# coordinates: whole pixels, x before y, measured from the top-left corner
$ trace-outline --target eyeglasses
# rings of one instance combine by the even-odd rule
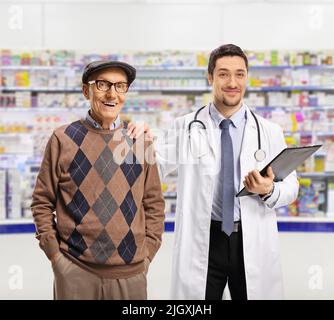
[[[128,90],[129,86],[127,82],[117,82],[113,83],[106,80],[92,80],[87,82],[90,84],[94,84],[95,83],[97,89],[100,91],[106,92],[110,90],[113,85],[117,93],[126,93]]]

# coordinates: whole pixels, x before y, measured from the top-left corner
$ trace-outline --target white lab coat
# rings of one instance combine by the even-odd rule
[[[209,108],[205,107],[197,116],[205,125],[207,129],[209,145],[209,152],[200,158],[199,164],[187,164],[192,156],[189,150],[188,125],[194,118],[194,112],[175,120],[172,131],[161,141],[156,144],[159,168],[162,179],[176,169],[178,170],[177,191],[177,203],[175,223],[175,240],[173,253],[171,295],[171,299],[204,299],[205,295],[208,261],[211,212],[213,200],[215,175],[219,170],[220,160],[217,155],[217,148],[213,133],[213,123],[209,114]],[[299,184],[294,171],[283,181],[275,184],[279,191],[279,199],[272,209],[257,196],[246,196],[240,198],[244,259],[248,299],[283,299],[283,293],[278,232],[275,208],[286,205],[294,201],[297,197]],[[260,163],[255,160],[254,153],[258,148],[256,123],[247,106],[247,119],[241,151],[240,160],[241,169],[240,190],[243,186],[243,181],[248,172],[254,169],[260,169],[286,147],[282,129],[277,125],[257,115],[260,127],[262,146],[266,153],[266,159]]]

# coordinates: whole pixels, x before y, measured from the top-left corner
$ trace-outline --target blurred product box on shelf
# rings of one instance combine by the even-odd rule
[[[2,152],[0,152],[0,153],[11,154],[20,154],[33,155],[34,143],[33,138],[31,135],[27,134],[22,134],[16,133],[18,134],[12,133],[14,134],[0,134],[0,148]]]
[[[166,198],[165,201],[165,210],[166,220],[171,220],[175,219],[176,209],[176,199],[172,199]]]
[[[266,106],[266,98],[264,93],[260,93],[256,92],[257,93],[251,92],[249,93],[248,93],[245,99],[246,104],[250,106],[254,106],[255,108],[261,106]],[[276,105],[281,105],[277,103]]]
[[[300,185],[298,200],[297,199],[298,207],[298,215],[303,216],[316,215],[325,214],[325,207],[324,209],[325,201],[326,183],[323,181],[318,181],[310,179],[299,179]]]
[[[327,216],[325,205],[326,205],[326,197],[328,196],[326,193],[326,182],[322,181],[309,179],[305,178],[299,178],[300,185],[299,194],[297,200],[288,206],[281,207],[276,210],[278,216],[292,216],[315,217],[322,217]]]
[[[21,177],[20,173],[17,169],[13,168],[6,170],[6,207],[7,213],[6,218],[11,219],[18,219],[22,217],[21,194]]]
[[[325,167],[325,171],[328,172],[334,172],[334,135],[332,135],[330,140],[325,141],[324,144],[323,148],[326,153]]]
[[[0,169],[0,220],[6,219],[6,179],[6,172],[4,169]]]
[[[329,182],[327,188],[327,199],[328,203],[327,204],[327,215],[330,217],[334,217],[334,182]]]
[[[324,154],[315,154],[314,157],[314,167],[313,171],[316,172],[324,172],[325,170],[325,163],[326,155]]]
[[[30,207],[32,199],[32,195],[35,185],[35,183],[39,169],[39,164],[36,163],[36,160],[29,160],[30,158],[26,156],[16,156],[15,158],[11,157],[6,157],[0,158],[1,167],[0,170],[0,220],[7,219],[11,219],[32,218]]]
[[[21,187],[22,193],[22,214],[23,218],[30,218],[32,217],[32,213],[30,208],[32,200],[32,195],[39,170],[39,164],[38,164],[34,161],[27,161],[24,167],[24,172],[22,176],[23,176]]]

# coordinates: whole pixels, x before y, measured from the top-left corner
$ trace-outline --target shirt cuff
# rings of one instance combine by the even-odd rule
[[[279,198],[280,193],[278,184],[276,183],[274,183],[274,188],[273,192],[269,197],[264,200],[262,200],[269,208],[273,208],[277,202]]]

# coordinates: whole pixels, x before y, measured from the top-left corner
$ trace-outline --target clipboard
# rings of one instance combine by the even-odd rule
[[[273,182],[278,182],[283,180],[287,176],[300,165],[310,156],[319,149],[323,145],[311,145],[313,146],[296,147],[292,147],[283,149],[280,153],[263,168],[260,172],[261,175],[264,176],[266,175],[267,169],[270,165],[272,167],[275,177]],[[244,188],[235,195],[238,197],[250,195],[254,195],[256,193],[251,193]]]

